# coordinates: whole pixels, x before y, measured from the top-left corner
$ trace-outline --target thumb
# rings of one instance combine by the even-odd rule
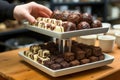
[[[34,23],[36,20],[33,16],[28,13],[25,14],[25,19],[27,19],[30,23]]]

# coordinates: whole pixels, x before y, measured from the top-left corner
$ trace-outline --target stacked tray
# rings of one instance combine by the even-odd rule
[[[106,65],[112,63],[112,62],[114,59],[114,57],[110,55],[104,53],[105,59],[103,60],[98,61],[89,63],[76,66],[65,68],[57,70],[53,70],[35,61],[34,61],[28,57],[24,55],[24,52],[19,52],[19,56],[25,61],[33,66],[46,73],[54,77],[57,77],[73,73],[82,71],[98,67]],[[87,35],[93,34],[106,33],[108,30],[110,26],[108,25],[104,25],[104,23],[102,23],[103,27],[96,28],[92,28],[88,29],[79,30],[64,32],[56,32],[48,30],[47,30],[40,28],[39,28],[35,26],[30,25],[26,22],[23,24],[25,24],[25,28],[27,28],[29,30],[36,32],[52,37],[60,39],[69,39],[69,38],[78,36]]]
[[[108,25],[104,25],[104,23],[102,23],[103,27],[95,28],[85,29],[72,31],[64,32],[58,32],[47,30],[40,28],[30,25],[26,22],[23,24],[25,24],[25,28],[29,29],[29,30],[43,34],[48,36],[61,39],[65,39],[78,36],[86,35],[95,34],[102,33],[106,33],[108,30],[110,26]]]

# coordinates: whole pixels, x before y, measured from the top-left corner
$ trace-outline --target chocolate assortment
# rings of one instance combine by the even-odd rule
[[[76,12],[66,11],[62,11],[56,10],[54,11],[53,12],[53,13],[50,18],[39,17],[35,20],[37,20],[37,22],[30,24],[33,25],[35,27],[41,28],[47,30],[58,32],[64,32],[77,30],[86,29],[93,28],[97,28],[102,27],[102,24],[100,20],[93,20],[93,18],[91,14],[85,13]]]
[[[30,46],[29,50],[28,51],[24,51],[24,55],[29,58],[33,60],[34,61],[38,62],[38,63],[43,65],[51,69],[55,70],[71,67],[79,65],[81,65],[97,61],[102,60],[106,59],[105,58],[104,54],[102,52],[101,48],[99,47],[88,45],[84,45],[86,44],[79,43],[75,41],[72,41],[72,43],[71,52],[67,51],[67,49],[64,53],[60,53],[57,46],[58,46],[59,43],[50,42],[42,44],[36,45],[34,45]]]

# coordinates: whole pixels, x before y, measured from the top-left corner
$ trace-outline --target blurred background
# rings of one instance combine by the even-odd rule
[[[52,10],[54,11],[54,10],[58,9],[62,11],[66,10],[75,11],[79,11],[83,13],[86,12],[92,14],[92,15],[94,19],[98,19],[102,21],[103,22],[111,23],[112,26],[111,27],[116,24],[120,24],[120,0],[5,0],[9,2],[9,3],[16,4],[20,4],[27,3],[33,1],[37,2],[38,3],[46,6]],[[1,23],[0,24],[0,52],[4,52],[5,51],[14,49],[23,47],[28,46],[32,44],[43,43],[52,40],[52,38],[48,36],[43,35],[35,32],[30,31],[24,28],[24,27],[21,22],[19,22],[15,20],[8,20]]]

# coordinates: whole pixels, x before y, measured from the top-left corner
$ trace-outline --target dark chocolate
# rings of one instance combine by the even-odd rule
[[[56,63],[57,64],[53,64],[49,67],[54,70],[61,69],[61,65]]]
[[[104,60],[105,59],[105,55],[103,55],[105,54],[101,55],[97,58],[99,58],[99,60]]]
[[[82,22],[82,14],[78,12],[74,12],[69,15],[67,20],[76,24],[78,24],[81,20]]]
[[[70,61],[74,60],[75,58],[75,57],[74,53],[70,52],[66,52],[65,54],[64,52],[64,59],[69,62]]]
[[[82,16],[82,21],[85,21],[89,23],[90,24],[93,22],[92,17],[92,15],[87,13],[83,13]]]
[[[103,27],[102,26],[102,24],[100,20],[94,20],[91,26],[93,28]]]
[[[63,22],[62,26],[63,26],[65,33],[67,31],[71,31],[76,30],[76,25],[75,24],[71,22],[66,21],[64,22]]]
[[[59,64],[63,67],[61,68],[66,68],[70,66],[70,64],[68,62],[64,61]]]
[[[85,58],[85,51],[79,50],[80,51],[76,51],[76,59],[80,60],[81,59]]]
[[[89,57],[90,61],[93,62],[100,60],[97,58],[99,57],[93,56]]]
[[[80,65],[80,62],[77,60],[72,61],[70,62],[70,66],[75,66]]]
[[[45,61],[44,64],[45,66],[50,67],[50,65],[54,64],[54,61],[52,60],[48,60],[50,61]]]
[[[89,23],[88,23],[84,21],[82,22],[80,22],[77,26],[78,31],[79,30],[84,29],[89,29],[90,27]]]
[[[80,60],[81,64],[85,64],[90,62],[90,59],[84,59]]]
[[[61,63],[64,59],[62,58],[58,58],[54,61],[57,63]]]

